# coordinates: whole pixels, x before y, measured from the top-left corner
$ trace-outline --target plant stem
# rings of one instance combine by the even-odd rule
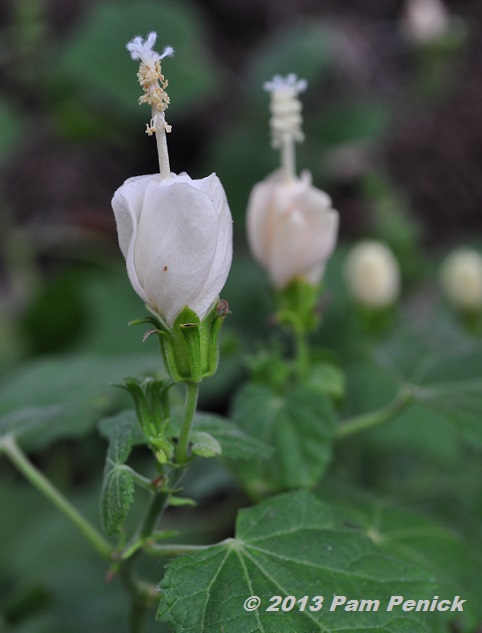
[[[143,633],[145,629],[145,624],[148,611],[144,606],[132,600],[130,607],[129,622],[129,633]]]
[[[379,425],[390,420],[395,417],[400,413],[413,401],[414,397],[413,393],[409,388],[405,387],[399,393],[391,403],[385,407],[359,416],[354,417],[343,423],[338,429],[336,435],[336,439],[342,439],[350,435]]]
[[[199,390],[199,383],[186,382],[186,391],[184,417],[178,444],[176,451],[176,460],[178,464],[183,464],[189,461],[189,452],[188,450],[189,438],[194,416],[196,409]]]
[[[0,453],[3,452],[30,483],[47,498],[74,524],[100,555],[107,559],[111,559],[113,551],[109,543],[90,523],[34,465],[32,464],[11,435],[7,435],[0,442]]]
[[[130,599],[129,629],[129,633],[142,633],[144,632],[147,613],[152,609],[158,599],[158,595],[155,586],[144,582],[137,578],[132,568],[133,562],[133,557],[129,560],[124,561],[119,569],[120,579]]]
[[[299,328],[294,328],[295,338],[296,362],[298,376],[301,382],[307,378],[309,370],[310,360],[309,349],[306,332]]]

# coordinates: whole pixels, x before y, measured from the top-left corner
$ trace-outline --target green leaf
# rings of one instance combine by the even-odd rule
[[[0,101],[0,128],[2,131],[0,138],[0,159],[4,159],[9,153],[13,149],[18,146],[19,141],[23,133],[23,122],[21,117],[18,112],[18,108],[15,108],[2,98]]]
[[[272,459],[256,463],[242,464],[234,464],[233,469],[250,492],[256,495],[261,495],[269,491],[278,491],[301,487],[309,487],[315,485],[325,471],[331,457],[335,424],[333,408],[326,394],[312,386],[296,386],[280,394],[264,385],[248,384],[242,388],[235,400],[233,411],[234,422],[246,433],[263,441],[275,450]]]
[[[402,595],[406,598],[433,598],[434,587],[426,575],[415,567],[383,554],[367,537],[355,530],[334,523],[328,507],[307,491],[297,491],[278,496],[239,513],[235,537],[198,553],[179,557],[167,565],[166,574],[160,585],[161,597],[158,618],[168,623],[174,633],[208,633],[219,630],[225,633],[281,633],[286,630],[301,633],[323,633],[360,630],[371,633],[421,633],[429,630],[424,624],[426,614],[403,611],[399,608],[391,612],[386,611],[390,595]],[[324,597],[321,610],[301,610],[298,602],[291,611],[266,612],[272,596],[303,598],[317,596]],[[352,600],[380,600],[379,610],[361,613],[330,608],[334,594]],[[262,604],[257,611],[247,612],[242,603],[251,596],[259,596]]]
[[[461,630],[473,630],[482,620],[482,604],[479,598],[482,592],[482,583],[480,572],[482,565],[482,556],[479,543],[475,544],[454,530],[427,516],[400,506],[389,500],[376,497],[350,489],[345,486],[334,485],[324,495],[336,508],[339,519],[361,528],[372,541],[386,551],[427,570],[436,578],[440,595],[461,595],[466,601],[463,613],[458,618],[464,625]]]
[[[0,436],[11,432],[25,449],[40,449],[61,438],[78,437],[89,433],[103,415],[121,401],[122,392],[112,387],[112,383],[120,382],[125,376],[149,371],[156,366],[156,358],[149,355],[116,355],[110,356],[78,355],[70,357],[52,357],[34,361],[11,373],[0,388]]]
[[[319,81],[319,77],[324,75],[333,61],[333,37],[335,33],[333,26],[322,21],[306,20],[299,20],[273,33],[269,38],[265,38],[262,47],[258,50],[249,73],[250,81],[262,98],[262,92],[260,88],[264,82],[269,81],[275,75],[292,73],[294,68],[299,77],[306,79],[311,84]]]
[[[99,425],[101,433],[109,439],[101,496],[101,514],[102,522],[105,532],[110,535],[116,534],[121,531],[134,497],[134,479],[132,471],[125,464],[134,445],[139,442],[138,424],[132,412],[128,411],[105,419]]]
[[[211,434],[202,431],[192,432],[192,452],[196,455],[207,458],[222,455],[222,448],[218,440],[214,438]]]
[[[482,348],[472,343],[453,346],[447,340],[443,349],[433,348],[433,342],[428,342],[413,333],[400,335],[377,350],[372,358],[355,363],[347,370],[347,407],[351,415],[356,415],[380,408],[388,404],[402,386],[410,385],[416,402],[390,423],[371,431],[367,437],[384,449],[404,446],[420,454],[428,455],[437,462],[457,459],[469,445],[480,449],[482,443]]]
[[[256,438],[248,435],[241,430],[237,425],[220,416],[212,414],[200,413],[196,413],[194,418],[193,429],[193,437],[200,433],[208,434],[218,442],[221,448],[221,453],[223,457],[233,460],[241,459],[244,460],[255,460],[266,459],[271,455],[272,449],[268,445]],[[170,423],[170,429],[171,437],[178,435],[181,427],[182,412],[174,410],[172,419]]]

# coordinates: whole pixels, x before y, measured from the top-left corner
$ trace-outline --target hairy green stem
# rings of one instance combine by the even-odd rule
[[[74,524],[100,555],[107,559],[111,559],[113,550],[109,543],[90,523],[62,494],[36,467],[32,464],[16,442],[13,436],[5,436],[0,442],[0,453],[3,452],[30,483],[47,498]]]
[[[409,388],[403,388],[391,403],[385,407],[362,415],[351,418],[338,427],[336,435],[336,439],[342,439],[350,435],[382,424],[394,418],[406,408],[413,401],[414,396]]]
[[[176,450],[176,462],[179,464],[184,464],[189,461],[189,438],[196,408],[199,390],[199,383],[186,382],[186,389],[184,417],[178,444]]]

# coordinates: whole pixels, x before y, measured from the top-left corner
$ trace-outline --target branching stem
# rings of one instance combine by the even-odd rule
[[[382,408],[350,419],[345,422],[337,429],[336,439],[342,439],[352,434],[372,428],[391,420],[403,411],[407,406],[413,402],[414,396],[412,391],[408,387],[404,387],[398,394],[390,404]]]

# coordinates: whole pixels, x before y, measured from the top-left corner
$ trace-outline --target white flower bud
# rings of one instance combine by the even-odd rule
[[[440,280],[441,286],[448,300],[456,307],[462,310],[480,310],[482,307],[482,256],[474,250],[467,248],[462,248],[447,256],[442,264],[441,269]]]
[[[185,306],[189,307],[202,319],[213,305],[226,281],[232,260],[232,219],[223,187],[215,174],[201,180],[193,180],[186,174],[171,174],[171,178],[163,179],[159,174],[130,178],[115,192],[112,203],[116,221],[120,247],[126,260],[128,276],[137,294],[170,325]]]
[[[345,263],[345,276],[350,293],[356,301],[368,307],[378,309],[387,307],[394,303],[399,296],[400,288],[400,274],[398,262],[390,249],[384,244],[374,240],[360,242],[350,250]]]
[[[303,278],[315,286],[322,277],[326,262],[335,247],[338,229],[338,213],[332,208],[330,197],[322,191],[312,186],[310,174],[305,172],[300,179],[286,180],[281,172],[276,172],[254,187],[250,196],[247,213],[247,234],[250,247],[255,258],[267,270],[274,285],[280,289],[285,287],[296,278]]]
[[[402,22],[402,29],[408,39],[420,44],[426,44],[434,41],[442,37],[449,31],[450,25],[450,17],[445,6],[441,0],[407,0],[404,15]]]

